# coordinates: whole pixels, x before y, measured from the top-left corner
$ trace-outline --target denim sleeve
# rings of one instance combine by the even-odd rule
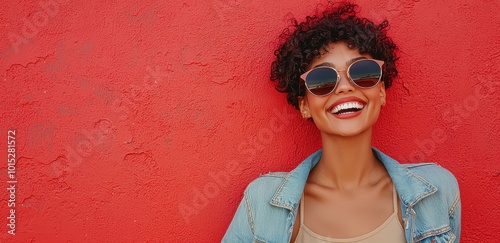
[[[222,240],[222,242],[232,243],[237,242],[252,242],[253,236],[252,229],[250,223],[251,218],[249,218],[249,213],[251,213],[247,191],[245,191],[243,198],[239,205],[235,214]]]
[[[450,218],[450,226],[454,235],[456,236],[456,241],[454,242],[460,242],[461,224],[461,203],[460,194],[461,193],[457,192],[455,199],[451,207],[449,212]]]

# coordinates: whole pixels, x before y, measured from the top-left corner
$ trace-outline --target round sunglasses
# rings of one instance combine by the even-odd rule
[[[321,66],[312,69],[299,76],[305,83],[306,88],[308,89],[310,93],[316,96],[324,96],[328,95],[334,91],[340,79],[340,72],[345,70],[340,70],[338,71],[332,67],[325,66]],[[360,59],[350,64],[346,71],[348,77],[351,83],[357,87],[362,88],[371,88],[375,86],[380,82],[382,75],[382,66],[384,61],[372,59]]]

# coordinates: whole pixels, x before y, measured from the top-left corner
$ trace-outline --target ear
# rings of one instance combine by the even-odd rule
[[[382,106],[384,106],[386,103],[386,94],[385,83],[383,82],[381,82],[382,84],[380,88],[380,101]]]
[[[307,103],[307,98],[304,96],[298,96],[298,102],[300,110],[301,113],[303,118],[306,119],[311,117],[309,110],[308,101]]]

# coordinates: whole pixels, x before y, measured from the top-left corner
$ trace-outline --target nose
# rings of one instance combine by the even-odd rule
[[[355,88],[348,78],[347,73],[346,71],[339,71],[340,77],[340,79],[334,92],[336,93],[334,94],[348,93],[352,92],[356,89]]]

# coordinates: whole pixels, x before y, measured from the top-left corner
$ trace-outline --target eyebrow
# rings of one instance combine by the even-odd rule
[[[313,67],[312,69],[319,67],[325,67],[323,66],[330,67],[336,67],[332,64],[334,63],[326,62],[322,62],[324,63],[321,63]],[[354,62],[361,59],[367,59],[366,57],[360,56],[361,57],[356,57],[351,59],[347,61],[346,60],[346,65],[348,66]]]

